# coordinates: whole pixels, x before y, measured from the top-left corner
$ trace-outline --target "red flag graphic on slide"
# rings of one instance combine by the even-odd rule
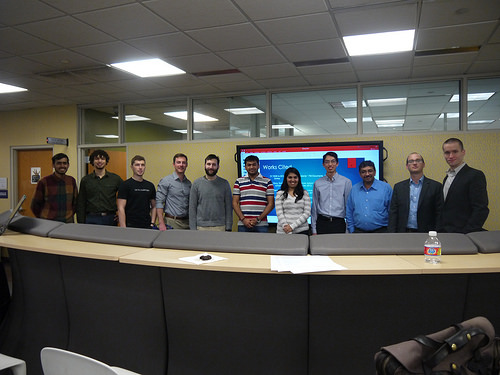
[[[356,168],[356,158],[348,158],[347,165],[348,168]]]

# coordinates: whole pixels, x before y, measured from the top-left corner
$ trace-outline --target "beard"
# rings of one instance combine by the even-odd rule
[[[206,169],[205,167],[205,171],[207,176],[211,176],[211,177],[216,175],[218,171],[218,168],[214,170],[212,169]]]

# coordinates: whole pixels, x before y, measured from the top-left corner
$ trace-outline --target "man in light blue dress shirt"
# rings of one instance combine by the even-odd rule
[[[368,160],[359,164],[359,171],[362,181],[354,185],[348,198],[346,209],[346,216],[348,231],[351,233],[382,233],[387,232],[388,221],[389,217],[389,210],[392,194],[392,188],[385,182],[375,179],[376,170],[373,162]]]
[[[180,153],[173,156],[173,161],[174,173],[161,179],[158,185],[156,196],[156,206],[159,225],[158,226],[161,231],[168,229],[189,229],[189,200],[191,185],[191,181],[184,175],[188,165],[187,155]]]
[[[346,233],[345,212],[346,202],[352,187],[351,180],[337,173],[336,169],[338,165],[338,155],[334,152],[327,152],[323,157],[323,166],[326,171],[326,175],[315,181],[313,189],[313,202],[311,214],[312,234],[342,233]]]

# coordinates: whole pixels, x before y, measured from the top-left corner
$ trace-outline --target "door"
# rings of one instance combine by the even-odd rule
[[[22,149],[16,150],[17,160],[17,200],[25,193],[27,197],[20,210],[21,214],[26,216],[35,217],[30,208],[31,201],[35,191],[38,172],[39,170],[40,172],[38,177],[40,178],[50,174],[53,172],[52,163],[53,150],[50,148],[46,148],[42,149]]]

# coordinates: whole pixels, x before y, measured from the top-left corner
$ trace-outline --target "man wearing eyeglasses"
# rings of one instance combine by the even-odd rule
[[[465,150],[462,141],[457,138],[450,138],[444,142],[442,146],[444,157],[449,166],[443,185],[444,202],[440,222],[440,231],[446,232],[467,233],[481,231],[489,213],[488,202],[487,185],[486,178],[483,172],[469,166],[464,162]]]
[[[427,232],[431,230],[437,230],[437,220],[440,214],[443,202],[442,187],[441,183],[424,176],[423,170],[425,166],[424,158],[418,153],[413,152],[409,154],[406,160],[406,167],[410,174],[410,178],[394,184],[393,194],[390,206],[388,232]]]

